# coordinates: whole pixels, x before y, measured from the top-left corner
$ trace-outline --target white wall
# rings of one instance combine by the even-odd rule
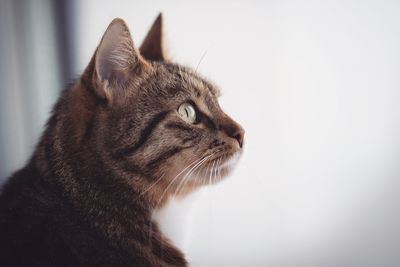
[[[196,206],[189,257],[194,266],[400,266],[399,170],[400,138],[400,1],[233,1],[124,1],[104,2],[89,0],[77,2],[77,75],[84,69],[109,22],[115,17],[124,18],[130,26],[135,42],[139,44],[159,11],[163,11],[170,54],[179,62],[196,67],[203,53],[207,52],[198,70],[219,84],[223,92],[222,107],[246,128],[246,151],[235,174],[222,184],[207,190],[206,197]]]

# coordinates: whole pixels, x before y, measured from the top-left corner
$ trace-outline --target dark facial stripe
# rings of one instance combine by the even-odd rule
[[[208,116],[207,117],[206,113],[201,110],[196,104],[196,103],[190,100],[188,102],[192,104],[194,107],[196,111],[197,119],[197,121],[202,123],[207,127],[211,129],[216,129],[216,126],[212,119]],[[207,108],[210,110],[211,110],[209,107]]]
[[[143,145],[144,145],[153,131],[157,126],[157,125],[165,119],[168,113],[167,111],[164,111],[159,113],[152,118],[148,124],[148,126],[143,130],[137,143],[132,146],[118,150],[116,154],[117,159],[118,158],[123,157],[131,155]]]
[[[200,114],[201,116],[201,120],[204,124],[205,125],[209,128],[215,130],[217,129],[217,127],[211,118],[206,115],[205,114],[201,112]]]
[[[183,147],[176,147],[167,151],[163,153],[158,157],[152,160],[148,163],[146,165],[146,169],[151,169],[155,167],[159,164],[164,164],[167,159],[171,157],[185,149],[192,147],[193,146],[187,146]]]
[[[176,129],[184,131],[188,131],[192,132],[193,130],[192,128],[181,123],[174,122],[170,122],[165,125],[166,128],[172,129]]]
[[[182,145],[184,145],[188,142],[198,138],[199,137],[199,133],[195,131],[190,127],[182,123],[172,122],[165,124],[165,127],[169,129],[176,130],[178,134],[177,133],[177,138],[181,139],[182,141]]]
[[[196,135],[186,138],[182,139],[182,143],[184,146],[187,142],[192,141],[197,138],[198,138],[198,137],[197,133]]]

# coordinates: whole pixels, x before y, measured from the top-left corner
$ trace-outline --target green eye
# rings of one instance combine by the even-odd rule
[[[194,108],[191,104],[187,103],[184,103],[180,105],[178,109],[178,112],[184,121],[191,124],[195,123],[196,119],[196,112]]]

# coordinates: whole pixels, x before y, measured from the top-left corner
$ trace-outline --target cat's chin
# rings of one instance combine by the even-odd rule
[[[226,156],[219,159],[215,159],[209,166],[208,168],[204,168],[203,172],[195,179],[201,180],[203,185],[211,185],[216,184],[223,180],[232,173],[236,166],[241,156],[241,152],[237,152],[227,157]]]
[[[227,158],[226,159],[222,164],[221,162],[220,168],[226,170],[233,170],[236,166],[241,156],[241,154],[240,152],[236,152],[231,156]]]
[[[179,189],[173,194],[177,197],[183,197],[205,186],[218,184],[220,182],[230,175],[235,168],[241,156],[241,152],[237,152],[229,156],[224,155],[224,156],[214,159],[207,164],[205,166],[186,178],[185,182],[178,182]]]

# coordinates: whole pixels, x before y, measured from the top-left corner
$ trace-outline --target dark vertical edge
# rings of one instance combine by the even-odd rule
[[[60,64],[60,69],[62,84],[66,85],[68,83],[74,78],[74,70],[75,62],[74,58],[75,44],[74,35],[73,33],[75,29],[75,17],[74,19],[75,11],[75,1],[71,0],[54,0],[52,3],[53,13],[56,31],[56,36],[58,47],[58,57]]]

